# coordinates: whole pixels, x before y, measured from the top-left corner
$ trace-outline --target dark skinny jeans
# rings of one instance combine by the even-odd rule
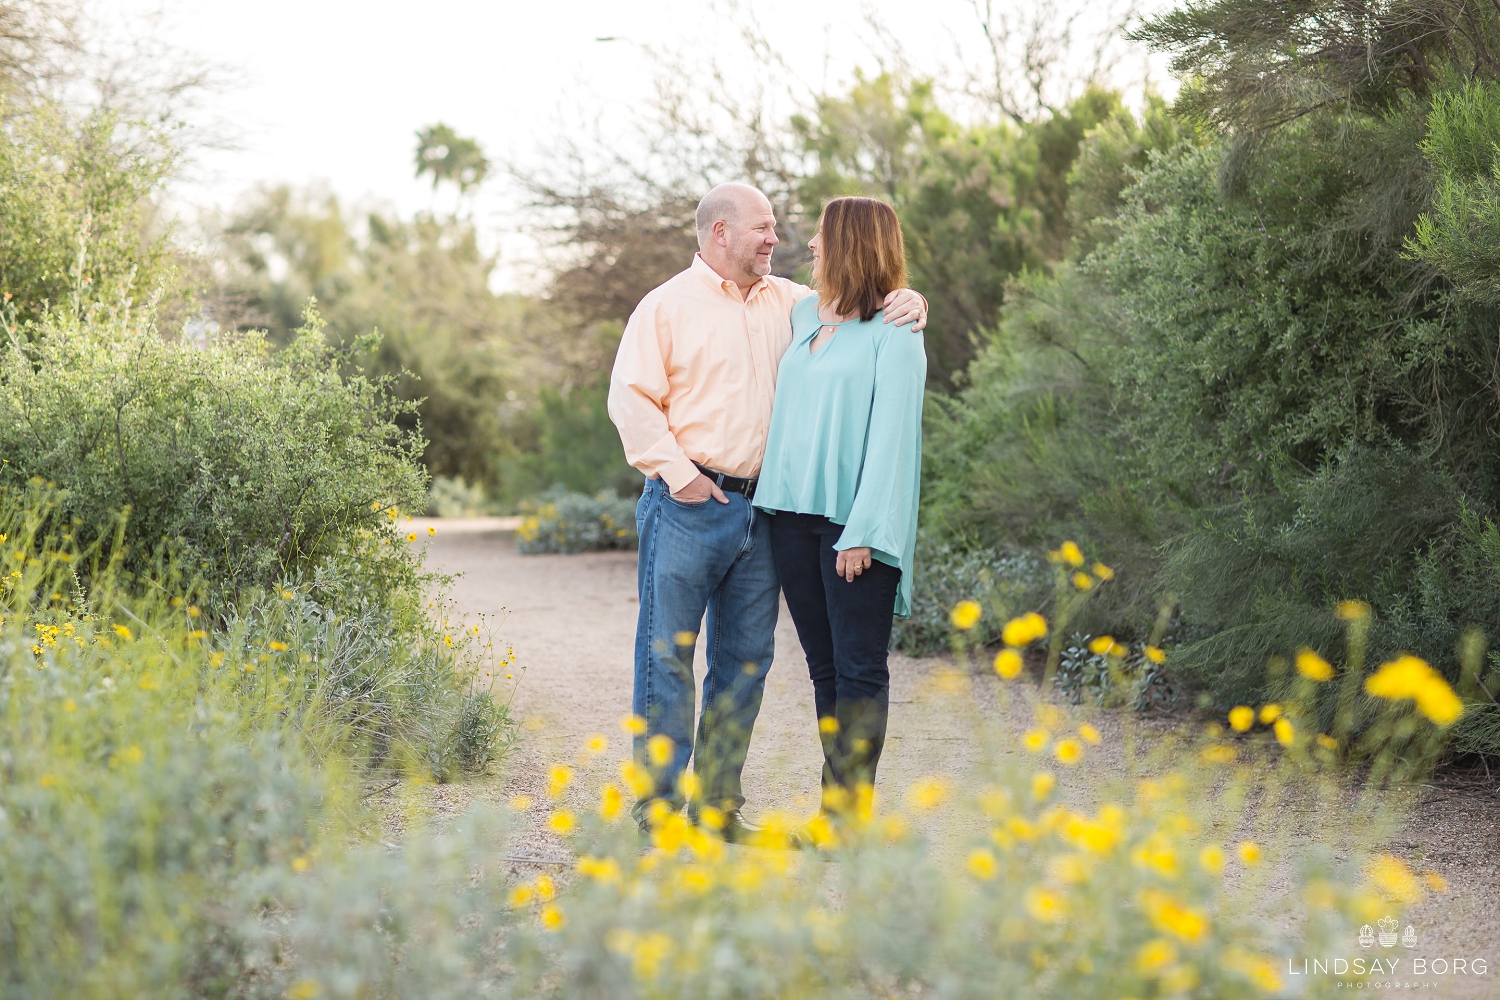
[[[785,599],[807,658],[825,761],[822,776],[825,805],[848,799],[834,790],[853,795],[862,784],[873,786],[886,732],[889,701],[888,647],[900,570],[877,560],[851,583],[835,573],[837,553],[833,547],[844,527],[821,516],[781,511],[771,518],[771,547]],[[836,727],[823,722],[834,719]]]

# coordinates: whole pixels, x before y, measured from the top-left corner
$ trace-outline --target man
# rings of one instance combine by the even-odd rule
[[[707,193],[696,210],[699,250],[690,267],[643,297],[626,326],[612,374],[608,405],[629,462],[648,477],[637,511],[639,616],[635,650],[634,711],[646,724],[635,742],[636,759],[653,764],[657,784],[634,808],[641,828],[658,800],[675,811],[684,801],[682,777],[691,754],[700,794],[688,805],[694,817],[718,827],[730,842],[744,840],[756,831],[740,817],[740,776],[772,656],[780,590],[770,551],[767,516],[751,505],[764,451],[780,359],[791,341],[790,307],[812,290],[770,273],[772,252],[778,244],[773,208],[762,192],[745,184],[724,184]],[[926,303],[918,293],[904,288],[887,296],[885,321],[925,326]],[[708,635],[702,710],[694,742],[693,648],[700,622]]]

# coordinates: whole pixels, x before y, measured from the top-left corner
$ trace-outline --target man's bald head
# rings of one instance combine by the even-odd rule
[[[718,185],[709,191],[698,204],[695,218],[697,237],[700,249],[705,249],[712,239],[716,223],[723,221],[735,226],[743,226],[747,219],[772,213],[770,202],[763,193],[751,185],[731,182]]]

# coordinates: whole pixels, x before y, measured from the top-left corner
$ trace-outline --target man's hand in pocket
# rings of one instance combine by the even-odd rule
[[[700,472],[695,479],[686,484],[681,490],[671,493],[672,497],[680,502],[687,503],[700,503],[705,502],[711,497],[721,503],[725,504],[729,502],[726,496],[716,483]]]

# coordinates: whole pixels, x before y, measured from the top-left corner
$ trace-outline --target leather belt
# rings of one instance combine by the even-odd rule
[[[758,479],[732,476],[710,469],[698,463],[692,463],[708,478],[716,483],[719,488],[725,492],[739,493],[749,500],[753,499]]]

